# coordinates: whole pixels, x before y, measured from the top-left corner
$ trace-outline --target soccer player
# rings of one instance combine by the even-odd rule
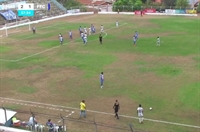
[[[99,87],[103,88],[104,86],[103,87],[104,83],[104,77],[103,72],[101,72],[100,77],[100,84],[101,86]]]
[[[87,42],[87,33],[85,33],[84,36],[84,43],[86,46]]]
[[[79,30],[80,35],[82,32],[82,27],[80,25]]]
[[[91,34],[91,28],[89,26],[88,30],[90,36]]]
[[[140,103],[138,109],[137,107],[137,112],[139,119],[139,123],[143,123],[143,109]]]
[[[119,119],[118,112],[120,108],[120,106],[118,100],[116,100],[116,102],[114,104],[113,108],[115,113],[115,117],[118,119]]]
[[[59,38],[61,46],[63,43],[63,38],[62,34]]]
[[[157,40],[157,46],[160,46],[160,37],[158,35]]]
[[[58,37],[60,38],[62,36],[61,32]]]
[[[91,28],[90,26],[92,33],[94,33],[94,28],[93,24],[91,24]]]
[[[101,45],[102,43],[102,35],[100,34],[99,37],[99,41]]]
[[[69,37],[72,41],[73,38],[72,35],[72,31],[70,29],[69,33]]]
[[[86,119],[86,107],[85,100],[81,100],[83,101],[80,103],[80,118],[82,117],[82,113]]]
[[[101,27],[101,32],[103,32],[104,28],[102,24]]]
[[[116,22],[116,27],[120,26],[119,25],[119,22],[117,20]]]
[[[135,31],[135,35],[134,35],[136,39],[136,41],[139,37],[139,35],[137,31]]]
[[[134,34],[133,39],[133,45],[136,46],[136,42],[137,40]]]
[[[32,28],[33,34],[37,33],[36,32],[36,27],[34,25]]]
[[[82,31],[81,36],[83,42],[84,44],[84,33]]]
[[[84,27],[84,33],[88,34],[87,33],[87,29],[88,28]]]

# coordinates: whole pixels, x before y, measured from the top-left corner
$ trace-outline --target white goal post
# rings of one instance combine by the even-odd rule
[[[28,25],[28,30],[31,30],[30,24],[30,20],[29,19],[25,19],[25,20],[18,21],[10,23],[5,24],[4,28],[5,30],[5,35],[6,37],[10,34],[14,33],[19,32],[21,31],[19,27],[25,26]]]

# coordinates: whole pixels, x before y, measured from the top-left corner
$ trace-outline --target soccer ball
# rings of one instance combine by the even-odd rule
[[[148,108],[151,110],[152,110],[152,107]]]

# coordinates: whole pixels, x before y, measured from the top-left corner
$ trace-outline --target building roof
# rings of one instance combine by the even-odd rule
[[[111,4],[111,2],[103,1],[96,1],[92,3],[94,6],[102,5],[106,5]]]
[[[6,118],[7,116],[7,120],[8,120],[16,114],[17,112],[11,110],[7,110],[6,108],[6,116],[5,118],[5,113],[4,109],[0,108],[0,118],[1,116],[0,120],[0,124],[5,124],[6,122]]]
[[[91,5],[92,1],[93,0],[78,0],[81,4],[86,5]]]

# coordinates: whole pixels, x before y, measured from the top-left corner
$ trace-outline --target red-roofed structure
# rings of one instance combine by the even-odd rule
[[[104,5],[108,5],[109,3],[109,5],[113,3],[105,1],[104,1],[96,1],[91,4],[95,6]]]
[[[89,6],[95,5],[93,6],[105,5],[112,4],[112,2],[104,1],[106,0],[78,0],[81,4],[86,5],[91,5]]]
[[[94,0],[78,0],[81,4],[86,5],[92,5],[92,1]]]

